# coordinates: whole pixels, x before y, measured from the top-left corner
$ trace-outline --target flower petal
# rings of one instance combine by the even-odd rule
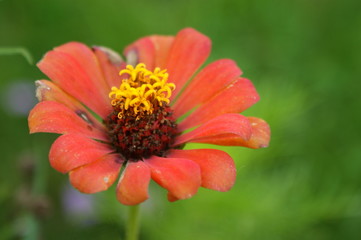
[[[147,67],[147,69],[154,69],[155,65],[155,49],[152,41],[150,37],[145,37],[136,41],[130,45],[125,48],[124,53],[127,59],[127,63],[132,65],[136,65],[138,63],[144,63]]]
[[[173,106],[174,111],[173,115],[176,119],[181,116],[193,108],[202,103],[206,102],[213,97],[213,96],[233,82],[235,78],[239,77],[242,73],[234,61],[227,59],[222,59],[214,62],[206,66],[201,72],[196,75],[189,85],[185,90],[179,97],[176,102]]]
[[[167,197],[169,202],[174,202],[178,200],[181,200],[179,199],[173,195],[169,192],[168,191]]]
[[[270,128],[268,124],[263,120],[259,118],[253,117],[248,117],[249,120],[252,128],[252,135],[250,139],[249,140],[245,140],[237,136],[219,136],[208,140],[207,143],[228,146],[242,146],[255,149],[268,147],[270,139]]]
[[[169,82],[175,83],[176,88],[173,92],[171,99],[174,99],[185,84],[192,76],[201,65],[202,65],[209,55],[211,48],[211,43],[210,39],[206,36],[191,28],[187,28],[180,31],[175,38],[172,46],[170,50],[169,55],[166,66],[169,74]]]
[[[74,169],[87,164],[94,162],[100,158],[114,151],[109,145],[98,142],[84,136],[76,134],[67,134],[61,136],[53,143],[49,154],[49,158],[51,166],[59,172],[66,173]]]
[[[79,102],[74,98],[66,93],[60,88],[57,85],[50,81],[46,80],[38,80],[35,82],[36,88],[36,96],[39,101],[39,102],[44,101],[55,101],[61,103],[70,108],[73,110],[77,109],[81,109],[81,110],[85,109],[80,102]]]
[[[39,101],[55,101],[61,103],[67,107],[72,110],[80,116],[85,120],[92,123],[93,126],[102,131],[106,131],[105,127],[77,100],[66,93],[55,84],[53,82],[45,80],[39,80],[35,82],[36,87],[36,95]]]
[[[198,165],[194,162],[190,160],[186,159],[178,158],[163,158],[154,156],[144,162],[150,166],[152,179],[164,188],[168,190],[171,195],[178,199],[186,199],[191,197],[196,194],[201,183],[200,169]]]
[[[101,69],[105,79],[107,82],[109,87],[117,86],[118,87],[121,83],[121,79],[119,75],[119,70],[124,69],[126,64],[118,53],[108,48],[100,46],[94,46],[92,49],[98,60]]]
[[[148,69],[153,70],[156,66],[162,69],[165,68],[166,62],[168,58],[169,52],[171,47],[174,40],[174,36],[164,36],[154,35],[152,36],[145,37],[136,41],[127,47],[124,52],[128,59],[130,64],[134,65],[138,63],[144,63]]]
[[[148,165],[141,161],[136,162],[128,161],[127,165],[122,174],[118,183],[117,188],[117,197],[118,201],[125,205],[135,205],[140,203],[148,199],[149,195],[148,194],[148,188],[151,177],[150,169],[149,169]]]
[[[212,144],[219,144],[212,139],[217,139],[220,137],[226,137],[236,136],[241,138],[245,140],[249,140],[252,134],[252,130],[251,125],[248,119],[242,115],[229,113],[221,115],[207,122],[195,129],[191,131],[177,137],[175,141],[174,146],[180,145],[184,143],[191,142],[205,143],[212,142]]]
[[[49,51],[37,65],[50,79],[56,83],[65,91],[86,105],[103,118],[105,118],[112,110],[110,102],[108,98],[109,88],[103,77],[97,60],[93,52],[86,46],[80,43],[72,42],[54,49],[53,51]]]
[[[238,80],[231,84],[217,95],[207,102],[199,107],[186,118],[179,124],[179,130],[182,131],[189,128],[196,126],[209,120],[216,116],[227,113],[238,113],[242,112],[251,106],[259,100],[259,96],[254,86],[250,80],[243,78],[239,78]]]
[[[232,158],[225,152],[219,150],[213,149],[204,149],[182,150],[177,150],[173,149],[175,150],[171,150],[168,156],[172,158],[182,158],[189,159],[196,162],[199,166],[201,170],[202,183],[202,187],[203,187],[219,191],[229,191],[234,184],[236,177],[236,170],[234,162]]]
[[[106,155],[102,157],[97,161],[87,165],[78,168],[69,172],[70,183],[77,189],[81,192],[86,193],[94,193],[106,190],[114,183],[119,173],[121,166],[120,160],[118,159],[118,155],[112,154],[110,155]]]
[[[154,35],[156,36],[151,36],[150,38],[153,43],[155,50],[155,67],[160,67],[158,68],[164,69],[166,65],[166,62],[168,58],[170,50],[174,40],[174,37],[172,36],[160,36]]]
[[[91,79],[91,83],[95,85],[98,91],[108,94],[110,86],[107,84],[106,80],[102,74],[101,66],[94,52],[89,47],[82,43],[76,42],[69,42],[53,49],[57,52],[60,52],[68,54],[78,62],[82,65],[83,69]]]
[[[107,141],[108,138],[105,132],[97,128],[85,112],[80,112],[74,111],[60,103],[53,101],[46,101],[38,103],[29,113],[28,121],[30,133],[41,132],[47,132],[64,134],[71,133],[75,133],[83,135],[89,137],[101,140]]]

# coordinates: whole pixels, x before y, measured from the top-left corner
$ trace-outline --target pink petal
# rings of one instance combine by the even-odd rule
[[[178,158],[163,158],[154,156],[144,162],[149,165],[151,172],[151,176],[154,181],[164,188],[168,190],[171,195],[178,199],[184,199],[189,198],[196,194],[201,183],[200,169],[198,165],[194,162],[190,160],[186,159]]]
[[[187,81],[189,80],[199,67],[202,65],[209,55],[211,48],[211,43],[210,39],[206,36],[202,34],[191,28],[187,28],[180,31],[177,35],[170,50],[169,55],[166,66],[168,70],[169,76],[169,82],[175,83],[176,88],[173,92],[171,99],[174,99]]]
[[[124,53],[124,54],[127,58],[128,63],[132,65],[136,65],[138,63],[144,63],[148,69],[154,69],[155,65],[155,49],[152,41],[150,37],[145,37],[136,41],[130,45],[125,48]]]
[[[93,52],[89,48],[84,45],[79,43],[72,42],[54,49],[53,51],[49,51],[37,65],[50,79],[56,83],[65,91],[86,105],[103,118],[105,118],[112,110],[108,94],[110,89],[103,77],[97,60]]]
[[[104,77],[107,82],[109,87],[113,87],[114,86],[118,87],[121,83],[121,79],[119,75],[120,70],[125,68],[125,63],[121,57],[114,51],[108,48],[99,46],[96,46],[92,48],[96,56],[99,63]]]
[[[263,120],[259,118],[253,117],[248,117],[249,120],[251,124],[252,130],[252,135],[250,139],[249,140],[245,140],[237,136],[222,136],[216,137],[207,141],[207,143],[228,146],[242,146],[255,149],[260,148],[264,148],[268,146],[269,145],[270,137],[270,128],[268,124]]]
[[[90,78],[92,83],[97,87],[97,90],[103,92],[104,94],[108,94],[110,89],[108,88],[110,87],[106,82],[102,73],[101,65],[98,61],[97,57],[92,50],[92,49],[82,43],[76,42],[69,42],[58,47],[54,48],[55,51],[65,53],[69,55],[73,58],[79,63],[83,66],[83,69]]]
[[[207,122],[195,129],[176,138],[174,146],[189,142],[193,142],[204,143],[212,142],[214,144],[218,144],[211,139],[216,139],[220,137],[229,136],[239,137],[245,140],[249,140],[251,136],[252,132],[251,124],[247,118],[241,115],[230,113],[221,115]]]
[[[196,126],[209,120],[216,116],[221,115],[227,113],[237,113],[242,112],[251,106],[259,100],[259,96],[251,81],[245,78],[241,78],[231,84],[217,95],[194,111],[186,118],[180,123],[178,127],[180,131]]]
[[[140,39],[128,46],[125,50],[125,55],[129,58],[130,64],[144,63],[148,69],[152,70],[156,67],[161,67],[159,68],[164,69],[166,64],[166,60],[168,59],[169,52],[171,47],[174,40],[174,36],[161,36],[156,35],[152,36],[145,37]]]
[[[51,166],[59,172],[66,173],[78,167],[94,162],[99,159],[105,155],[110,153],[114,151],[109,145],[98,142],[84,136],[76,134],[67,134],[61,136],[53,143],[49,154],[49,158]]]
[[[55,101],[61,103],[76,113],[89,122],[90,122],[98,129],[102,131],[106,131],[105,127],[77,100],[66,93],[55,84],[53,82],[45,80],[39,80],[35,82],[36,87],[37,87],[36,91],[36,95],[39,101]]]
[[[169,53],[170,50],[174,40],[174,37],[172,36],[151,36],[150,38],[153,43],[155,50],[155,67],[160,67],[158,68],[164,69],[165,68],[167,59],[168,59]]]
[[[174,112],[173,116],[177,118],[181,116],[190,110],[198,105],[207,101],[220,91],[226,87],[238,77],[242,74],[241,70],[238,67],[234,61],[227,59],[222,59],[212,63],[208,65],[199,73],[195,77],[187,87],[173,106]]]
[[[30,133],[41,132],[47,132],[65,134],[70,133],[74,133],[83,135],[88,137],[106,141],[109,140],[105,132],[95,127],[97,126],[92,122],[91,122],[88,116],[85,112],[75,112],[69,108],[62,104],[57,102],[51,101],[45,101],[39,103],[31,110],[29,114],[28,121]]]
[[[118,201],[125,205],[135,205],[140,203],[148,199],[149,195],[148,194],[148,188],[151,177],[150,169],[147,164],[142,161],[133,162],[129,161],[120,178],[117,188],[117,197]]]
[[[182,158],[189,159],[196,162],[199,166],[201,170],[202,183],[202,187],[203,187],[219,191],[226,191],[230,190],[234,183],[236,179],[236,170],[234,162],[232,158],[225,152],[219,150],[213,149],[195,149],[193,150],[171,150],[168,156],[172,158]]]
[[[114,183],[119,173],[121,166],[118,156],[113,154],[114,155],[106,155],[102,157],[97,161],[87,165],[78,168],[69,172],[70,182],[73,186],[81,192],[86,193],[94,193],[106,190]]]

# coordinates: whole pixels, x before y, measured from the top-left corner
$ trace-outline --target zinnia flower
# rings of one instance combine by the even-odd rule
[[[148,186],[151,179],[167,190],[169,201],[191,198],[200,187],[221,191],[227,191],[234,185],[236,173],[234,161],[226,152],[215,149],[182,150],[186,143],[204,143],[228,146],[242,146],[250,148],[267,147],[270,136],[269,126],[264,120],[239,114],[258,101],[259,97],[251,81],[239,76],[243,73],[232,60],[226,59],[217,60],[197,72],[210,53],[211,45],[209,38],[190,28],[181,30],[176,36],[150,36],[142,38],[125,48],[126,63],[112,50],[102,47],[89,48],[83,44],[76,42],[67,43],[48,52],[38,64],[39,69],[53,81],[42,80],[36,81],[39,102],[31,111],[28,119],[30,132],[49,132],[61,134],[52,145],[49,155],[50,165],[61,173],[69,173],[70,181],[73,186],[83,193],[94,193],[108,189],[117,179],[120,174],[116,190],[117,199],[122,203],[128,205],[136,205],[148,199]]]

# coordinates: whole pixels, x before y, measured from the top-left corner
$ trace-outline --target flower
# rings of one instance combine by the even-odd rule
[[[151,179],[167,190],[169,201],[191,198],[200,187],[221,191],[227,191],[234,185],[236,173],[234,161],[226,152],[215,149],[182,150],[186,143],[204,143],[229,146],[242,146],[250,148],[267,147],[270,137],[270,128],[264,120],[253,117],[246,117],[239,114],[258,101],[259,97],[251,81],[241,77],[242,72],[232,60],[222,59],[209,64],[197,73],[197,71],[210,54],[211,44],[209,38],[191,28],[182,29],[176,36],[150,36],[139,39],[125,49],[126,62],[116,53],[108,48],[100,47],[89,48],[83,44],[76,42],[67,43],[48,52],[37,65],[52,81],[44,80],[36,81],[39,102],[31,111],[28,118],[30,133],[41,132],[49,132],[61,134],[52,145],[49,155],[50,165],[61,173],[68,173],[72,185],[83,193],[93,193],[106,190],[115,182],[120,174],[116,190],[117,199],[124,205],[136,205],[148,199],[148,186]]]

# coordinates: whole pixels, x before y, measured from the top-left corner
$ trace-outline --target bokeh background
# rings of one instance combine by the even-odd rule
[[[124,46],[145,35],[156,34],[173,35],[183,27],[193,27],[210,37],[214,43],[209,62],[221,58],[233,58],[242,69],[245,77],[252,79],[261,96],[261,100],[244,114],[261,117],[271,124],[272,140],[269,148],[257,150],[241,148],[224,148],[235,158],[238,174],[237,181],[231,192],[223,193],[202,189],[192,199],[171,203],[167,202],[164,190],[152,183],[151,199],[142,206],[141,239],[205,239],[209,240],[228,239],[288,239],[361,239],[361,115],[360,111],[361,17],[361,1],[299,0],[212,0],[202,1],[136,0],[132,1],[110,0],[95,1],[0,0],[0,138],[1,142],[0,177],[0,239],[98,239],[122,239],[128,208],[117,203],[113,187],[108,191],[90,196],[80,194],[69,186],[67,177],[50,168],[47,158],[49,147],[56,136],[52,134],[28,135],[27,118],[28,111],[35,103],[33,81],[46,77],[33,65],[51,48],[72,40],[80,41],[90,45],[104,45],[121,52]]]

